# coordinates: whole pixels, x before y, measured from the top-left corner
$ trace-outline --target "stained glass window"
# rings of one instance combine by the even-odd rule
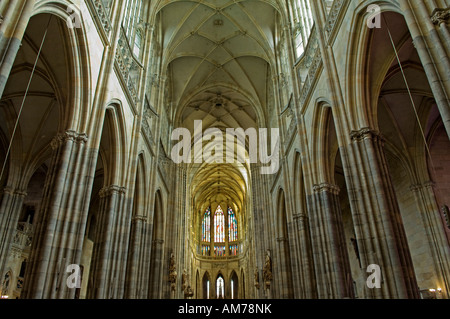
[[[219,205],[214,216],[214,223],[215,227],[214,240],[217,243],[224,243],[225,241],[225,216],[223,211],[221,207]]]
[[[203,245],[202,248],[202,255],[205,256],[210,256],[210,246],[207,246]]]
[[[211,212],[210,208],[208,208],[205,213],[204,216],[202,223],[202,241],[205,242],[210,242],[211,240]]]
[[[238,240],[238,232],[237,221],[236,216],[232,209],[233,208],[228,208],[228,226],[229,226],[228,230],[229,234],[228,233],[230,242],[234,242]]]
[[[215,246],[214,248],[216,258],[217,257],[224,257],[225,255],[225,246]]]
[[[230,255],[233,256],[237,256],[238,254],[238,245],[231,245],[230,248]]]

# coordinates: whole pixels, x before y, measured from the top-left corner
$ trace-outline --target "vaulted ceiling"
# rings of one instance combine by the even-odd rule
[[[264,110],[269,107],[267,102],[272,90],[271,62],[274,58],[275,25],[277,13],[274,7],[263,1],[249,1],[212,0],[208,1],[173,1],[161,8],[159,17],[162,28],[163,64],[168,73],[172,104],[175,108],[175,122],[181,126],[189,128],[194,119],[203,119],[208,127],[252,127],[264,122]]]
[[[275,58],[276,28],[278,13],[274,5],[267,1],[205,0],[207,1],[163,1],[159,9],[158,19],[161,30],[161,43],[163,51],[163,70],[167,71],[167,81],[171,111],[175,127],[188,128],[194,137],[194,120],[203,120],[203,130],[210,128],[236,128],[265,127],[269,107],[272,107],[273,86],[272,82]],[[193,195],[199,207],[208,202],[232,201],[240,210],[244,206],[248,185],[249,166],[237,164],[209,165],[205,164],[194,166],[191,183]]]

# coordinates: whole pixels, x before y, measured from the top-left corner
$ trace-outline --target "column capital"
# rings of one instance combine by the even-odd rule
[[[12,187],[7,186],[2,190],[3,194],[7,194],[12,196],[17,195],[22,197],[26,197],[28,195],[26,191],[25,190],[17,189],[12,188]]]
[[[322,192],[326,192],[331,193],[335,195],[338,195],[340,192],[340,188],[336,185],[331,184],[327,183],[323,183],[321,184],[317,184],[313,186],[314,193],[315,192],[319,193]]]
[[[110,186],[102,188],[99,193],[100,198],[105,198],[103,197],[111,196],[113,193],[124,194],[126,193],[126,188],[115,185],[110,185]]]
[[[63,133],[59,133],[55,136],[51,142],[51,146],[53,150],[54,150],[60,147],[65,142],[70,140],[70,141],[82,144],[86,144],[88,140],[87,134],[83,133],[79,133],[75,131],[71,130],[67,130],[67,131]]]
[[[441,8],[436,8],[433,12],[431,16],[431,20],[433,24],[438,25],[442,25],[440,24],[445,23],[449,20],[450,16],[450,8],[443,9]]]
[[[164,240],[158,239],[157,239],[153,241],[152,242],[153,247],[157,247],[155,246],[160,245],[164,244]]]
[[[147,218],[146,216],[141,215],[137,215],[133,217],[132,217],[131,221],[134,223],[138,221],[140,221],[146,223],[148,219]]]
[[[293,217],[294,220],[306,221],[310,218],[306,215],[307,214],[301,213],[297,214],[294,214]]]
[[[427,188],[434,188],[436,184],[435,182],[431,181],[427,181],[425,182],[411,185],[410,188],[411,191],[416,192],[420,190],[420,189]]]
[[[354,130],[350,132],[350,136],[352,141],[359,141],[367,139],[378,139],[382,141],[384,140],[380,132],[369,127],[366,127],[359,130]]]

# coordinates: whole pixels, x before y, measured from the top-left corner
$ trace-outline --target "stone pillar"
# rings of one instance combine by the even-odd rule
[[[13,237],[16,231],[21,211],[23,207],[24,198],[28,195],[22,190],[15,190],[10,187],[5,187],[3,191],[0,207],[0,276],[3,276],[11,245]]]
[[[69,289],[65,283],[66,267],[71,264],[80,264],[84,236],[87,218],[87,213],[83,208],[83,199],[89,196],[91,189],[88,177],[85,169],[86,155],[86,145],[87,139],[86,135],[67,130],[64,134],[60,134],[52,141],[53,155],[46,179],[41,207],[36,219],[35,225],[36,229],[24,282],[24,288],[22,294],[23,298],[37,299],[58,298],[68,298],[73,299],[75,295],[75,289]]]
[[[433,267],[430,267],[430,272],[434,272],[437,286],[444,289],[442,290],[443,298],[448,298],[450,289],[450,254],[447,237],[446,237],[443,223],[436,200],[434,190],[434,182],[426,182],[424,183],[411,186],[411,189],[414,194],[420,213],[423,218],[423,226],[429,240],[428,243],[433,259]]]
[[[162,296],[163,287],[162,289],[163,267],[162,268],[163,263],[164,249],[164,240],[158,239],[152,241],[151,260],[149,270],[150,271],[149,292],[149,299],[160,299]]]
[[[24,35],[35,4],[35,0],[2,0],[2,2],[6,2],[6,7],[4,15],[0,24],[0,98],[2,95],[10,73],[20,47],[22,39]]]
[[[293,297],[292,277],[291,254],[289,248],[289,240],[285,237],[277,238],[277,243],[278,249],[277,253],[279,262],[278,272],[280,280],[280,298],[284,299],[288,299]]]
[[[448,21],[449,23],[450,15],[450,8],[443,9],[441,8],[436,8],[433,12],[431,16],[431,19],[432,23],[438,27],[438,31],[441,33],[442,37],[445,41],[443,41],[443,43],[446,48],[447,52],[450,51],[450,33],[449,28],[447,25]]]
[[[381,136],[376,132],[368,128],[357,131],[352,131],[351,136],[352,142],[349,148],[342,148],[342,156],[348,156],[348,162],[353,164],[345,168],[347,185],[358,247],[363,272],[372,264],[378,264],[381,268],[383,281],[381,289],[370,289],[366,288],[365,295],[371,298],[418,298],[418,290],[406,237],[394,189],[390,177],[383,148]]]
[[[448,44],[450,41],[446,24],[450,19],[449,9],[435,8],[434,12],[430,12],[423,1],[398,0],[404,14],[404,16],[419,56],[423,65],[424,69],[441,115],[442,119],[448,135],[450,138],[450,104],[449,100],[450,92],[450,76],[448,71],[450,67],[449,51]],[[435,5],[429,3],[432,7]]]
[[[125,192],[125,188],[116,185],[112,185],[101,190],[99,194],[100,198],[99,215],[94,243],[90,277],[90,281],[94,284],[89,289],[89,298],[104,299],[118,298],[120,294],[118,293],[121,268],[121,251],[120,247],[121,235],[122,207]]]
[[[146,247],[145,242],[145,236],[147,220],[146,217],[138,215],[132,218],[132,222],[130,240],[130,248],[128,252],[127,265],[125,296],[126,299],[141,299],[146,297],[141,294],[143,293],[142,284],[144,274],[142,270],[145,262],[143,258],[146,254],[142,251]]]
[[[312,299],[317,298],[314,275],[314,263],[312,257],[312,252],[311,239],[309,231],[309,221],[308,217],[304,214],[297,214],[293,216],[295,224],[295,232],[297,236],[298,240],[299,259],[300,265],[299,264],[300,272],[300,278],[302,294],[300,297],[302,299]]]
[[[311,227],[315,229],[312,238],[312,243],[314,254],[318,262],[315,266],[317,273],[317,279],[319,298],[330,298],[334,299],[353,298],[354,294],[348,257],[347,249],[346,249],[342,219],[338,194],[340,190],[336,185],[324,183],[319,185],[314,185],[314,195],[317,206],[316,215],[312,220]]]
[[[254,237],[253,241],[254,245],[253,257],[255,261],[255,268],[260,269],[264,266],[257,262],[264,260],[264,247],[267,247],[268,243],[268,236],[264,236],[265,232],[265,225],[264,216],[267,208],[264,201],[264,189],[262,180],[264,176],[260,174],[260,165],[251,164],[251,168],[252,188],[251,186],[252,193],[253,219],[252,218],[254,233]],[[264,294],[264,290],[263,283],[261,283],[261,289],[257,288],[255,298],[263,298]]]

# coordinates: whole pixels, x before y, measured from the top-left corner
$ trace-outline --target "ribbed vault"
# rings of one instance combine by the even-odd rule
[[[173,117],[174,126],[189,129],[194,143],[194,121],[203,120],[203,131],[210,128],[217,128],[224,132],[228,128],[253,128],[266,127],[268,109],[273,107],[273,78],[275,62],[276,25],[279,13],[274,4],[268,1],[259,1],[249,0],[243,1],[216,0],[212,1],[164,1],[159,4],[157,19],[159,25],[163,58],[162,66],[167,76],[168,95],[166,104]],[[245,210],[248,192],[249,164],[247,162],[228,164],[196,164],[190,166],[190,182],[195,212],[204,211],[208,205],[223,203],[233,204],[240,214]],[[240,150],[248,156],[248,144],[245,149]],[[204,142],[204,151],[209,143]],[[226,144],[222,149],[226,152]]]

